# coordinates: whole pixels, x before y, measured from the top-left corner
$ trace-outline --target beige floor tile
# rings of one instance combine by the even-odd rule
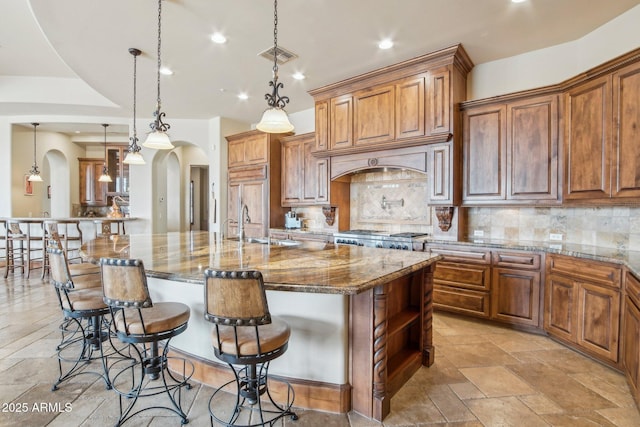
[[[472,399],[478,399],[488,397],[472,383],[468,381],[461,383],[449,384],[449,385],[453,392],[457,395],[459,399],[463,400]]]
[[[504,426],[531,427],[548,426],[549,424],[542,418],[536,414],[519,400],[515,397],[503,397],[501,398],[495,398],[472,400],[468,401],[467,405],[474,414],[485,426]]]
[[[531,395],[526,395],[518,397],[521,401],[537,414],[547,414],[562,413],[563,411],[561,407],[560,407],[544,395],[542,394],[535,394]]]
[[[428,390],[428,395],[429,397],[439,410],[449,422],[472,421],[477,421],[477,419],[465,405],[451,389],[448,385],[438,385]]]
[[[616,425],[611,423],[607,419],[595,412],[585,411],[586,412],[555,414],[549,414],[541,415],[549,424],[555,427],[612,427]]]
[[[569,376],[577,381],[581,384],[597,393],[620,407],[635,407],[635,402],[632,396],[629,388],[625,382],[618,382],[612,383],[599,376],[586,373],[570,374]]]
[[[616,408],[604,409],[596,411],[596,412],[604,417],[613,424],[617,426],[624,427],[635,427],[640,426],[640,413],[637,407],[625,407],[623,408]]]
[[[484,343],[472,344],[451,345],[441,346],[439,349],[447,359],[451,361],[457,368],[468,367],[493,366],[518,363],[516,359],[493,344],[494,343],[482,342]]]
[[[494,397],[513,396],[534,394],[535,390],[515,374],[502,366],[494,366],[492,367],[470,368],[460,368],[461,373],[488,397]]]

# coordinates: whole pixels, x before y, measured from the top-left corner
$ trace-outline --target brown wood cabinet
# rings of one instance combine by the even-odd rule
[[[86,158],[78,158],[79,164],[79,201],[82,206],[102,207],[107,206],[107,183],[99,182],[98,179],[102,173],[104,163],[104,159]]]
[[[538,329],[541,325],[541,309],[542,305],[541,296],[541,255],[536,253],[515,251],[492,251],[491,308],[491,319],[509,323],[530,326]]]
[[[245,237],[262,237],[267,236],[271,227],[284,227],[284,210],[281,205],[281,153],[280,138],[287,135],[273,135],[254,130],[226,137],[229,144],[228,155],[228,202],[227,206],[228,230],[227,236],[235,236],[238,232],[238,217],[241,204],[247,205],[250,222],[244,224]]]
[[[558,138],[558,101],[556,95],[547,95],[508,102],[485,105],[464,109],[463,118],[463,203],[467,205],[490,204],[532,204],[559,203]]]
[[[434,206],[441,205],[450,206],[459,204],[459,187],[455,187],[453,177],[459,173],[455,171],[459,166],[454,145],[452,141],[449,142],[429,145],[427,153],[427,170],[429,171],[428,188],[428,198],[429,204]]]
[[[640,405],[640,281],[628,271],[625,277],[625,284],[626,296],[624,300],[623,327],[621,338],[623,343],[622,362],[627,378],[636,402]]]
[[[462,46],[457,45],[323,87],[308,92],[314,97],[316,108],[316,150],[331,155],[397,148],[448,141],[454,133],[457,120],[457,104],[466,99],[466,76],[473,66]]]
[[[130,183],[129,180],[129,165],[123,162],[124,159],[127,153],[128,146],[109,145],[107,148],[107,165],[109,173],[113,181],[107,185],[107,189],[108,195],[118,195],[126,197],[128,196]]]
[[[309,133],[282,138],[282,147],[282,198],[281,202],[283,207],[290,207],[333,204],[349,209],[349,180],[341,179],[331,181],[329,175],[329,159],[325,157],[318,158],[313,155],[316,144],[316,137],[314,133]]]
[[[559,255],[552,255],[547,258],[548,262],[547,269],[549,273],[546,282],[544,328],[549,334],[575,345],[582,350],[610,364],[618,365],[618,346],[620,319],[620,303],[621,270],[618,266],[594,261],[587,261]]]
[[[608,73],[570,88],[565,94],[565,150],[566,174],[564,194],[566,200],[581,202],[609,202],[636,200],[640,197],[640,148],[637,142],[640,135],[638,124],[640,117],[640,63],[634,63],[612,73]]]
[[[330,233],[324,233],[312,232],[295,230],[270,230],[270,236],[275,239],[287,239],[301,241],[317,241],[329,243],[329,242],[333,242],[333,235]]]
[[[445,246],[429,245],[428,251],[442,255],[443,259],[437,263],[434,273],[434,308],[469,315],[475,317],[490,318],[491,260],[491,253],[489,249],[483,248],[449,245]]]

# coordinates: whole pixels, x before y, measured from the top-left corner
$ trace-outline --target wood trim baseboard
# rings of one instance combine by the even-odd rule
[[[277,381],[270,383],[270,390],[276,401],[286,399],[286,387],[276,380],[281,379],[288,381],[292,385],[295,392],[295,407],[329,412],[338,413],[348,413],[351,409],[351,384],[335,384],[309,380],[281,377],[274,375],[269,376]],[[185,358],[194,364],[194,373],[192,379],[208,386],[217,388],[234,379],[229,367],[188,353],[177,349],[171,348],[169,352],[169,357],[176,357]],[[179,361],[169,359],[169,367],[173,370],[174,364],[178,368]]]

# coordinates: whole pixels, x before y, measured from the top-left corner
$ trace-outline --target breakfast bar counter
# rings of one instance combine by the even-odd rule
[[[95,263],[102,257],[137,258],[144,262],[153,301],[181,301],[192,307],[188,330],[171,341],[172,350],[190,357],[196,364],[196,378],[215,387],[227,379],[226,367],[215,358],[210,339],[211,326],[204,318],[204,270],[208,268],[233,270],[256,269],[263,273],[271,313],[280,316],[290,324],[292,331],[288,352],[273,362],[270,372],[289,379],[296,392],[296,406],[335,412],[355,411],[367,417],[381,420],[390,412],[389,399],[413,374],[421,365],[429,366],[433,363],[432,330],[432,306],[433,270],[440,255],[322,243],[269,240],[240,241],[219,239],[215,233],[190,232],[102,237],[82,245],[82,256]]]

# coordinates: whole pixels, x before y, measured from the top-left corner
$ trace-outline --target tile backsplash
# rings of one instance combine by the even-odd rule
[[[587,207],[581,208],[551,207],[513,208],[480,207],[467,209],[467,228],[469,236],[473,236],[475,230],[481,230],[486,238],[527,241],[538,241],[549,242],[551,234],[561,235],[562,242],[589,245],[626,250],[640,250],[640,207]]]

